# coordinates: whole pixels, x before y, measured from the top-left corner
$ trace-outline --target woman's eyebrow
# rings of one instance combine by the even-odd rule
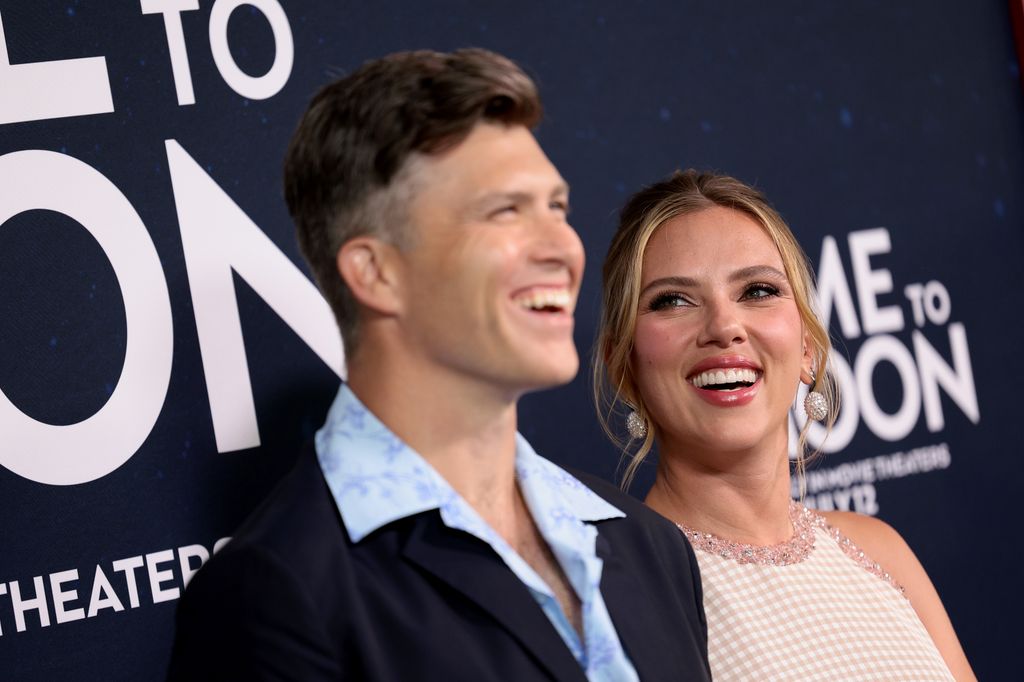
[[[696,280],[688,277],[676,276],[670,276],[657,279],[650,282],[641,290],[641,296],[649,290],[656,287],[668,285],[680,287],[693,287],[697,285]]]
[[[754,265],[737,270],[729,277],[730,281],[753,279],[768,277],[769,278],[787,279],[785,274],[774,267],[767,265]]]

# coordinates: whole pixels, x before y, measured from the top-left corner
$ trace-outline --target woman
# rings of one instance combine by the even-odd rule
[[[834,423],[838,398],[828,368],[830,345],[827,332],[811,309],[811,274],[804,254],[781,217],[756,190],[730,177],[690,170],[641,191],[627,203],[604,266],[604,305],[595,361],[595,389],[604,426],[617,406],[626,405],[631,443],[640,445],[626,471],[626,483],[656,441],[659,453],[658,476],[645,502],[679,526],[696,550],[703,580],[712,672],[715,679],[905,679],[970,680],[975,678],[938,596],[919,562],[901,537],[881,520],[848,512],[817,513],[791,501],[788,414],[801,382],[813,388],[807,403],[808,416]],[[799,450],[803,454],[809,418],[800,435]],[[803,456],[797,462],[797,476],[802,476]]]

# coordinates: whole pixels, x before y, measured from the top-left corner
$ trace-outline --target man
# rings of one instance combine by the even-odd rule
[[[583,269],[583,245],[566,221],[568,188],[529,132],[542,113],[534,84],[513,62],[482,49],[450,53],[410,52],[373,61],[316,95],[294,135],[285,163],[285,192],[304,253],[340,324],[349,374],[311,450],[225,548],[198,573],[181,600],[171,679],[317,680],[674,680],[707,678],[706,638],[696,561],[677,529],[605,483],[597,493],[537,454],[516,431],[516,402],[523,393],[569,382],[578,370],[572,315]]]

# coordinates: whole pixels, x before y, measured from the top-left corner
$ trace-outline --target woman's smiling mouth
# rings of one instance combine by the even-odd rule
[[[688,381],[697,388],[720,391],[733,391],[753,385],[759,377],[760,373],[752,369],[746,368],[718,368],[704,371],[689,377]]]

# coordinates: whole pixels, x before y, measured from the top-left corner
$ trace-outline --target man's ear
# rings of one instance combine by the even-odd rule
[[[390,315],[396,313],[400,308],[398,260],[397,248],[375,237],[366,235],[353,238],[344,243],[337,254],[336,262],[338,271],[355,298],[360,304],[382,315]]]

